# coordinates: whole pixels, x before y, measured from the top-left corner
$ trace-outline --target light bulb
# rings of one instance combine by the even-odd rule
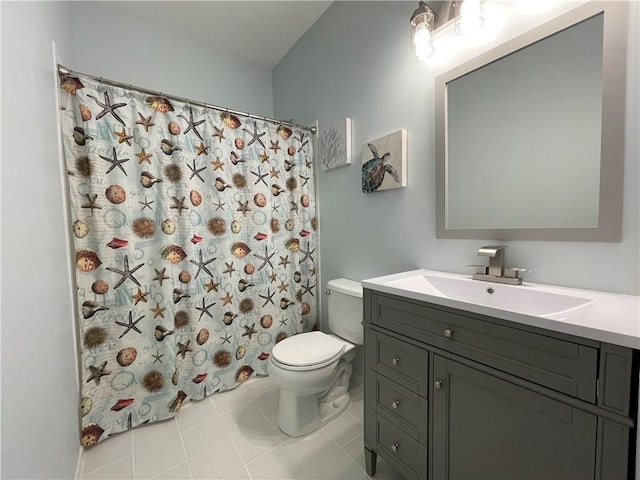
[[[481,11],[480,0],[464,0],[460,6],[458,16],[456,19],[456,32],[460,34],[468,34],[477,32],[483,24],[483,18],[481,15]]]
[[[431,33],[425,24],[419,26],[415,33],[414,32],[413,40],[415,48],[415,53],[416,57],[420,60],[424,60],[432,54],[434,50],[431,44]]]
[[[461,6],[461,12],[462,16],[479,16],[480,12],[480,4],[479,0],[464,0]]]
[[[416,49],[422,46],[428,46],[430,42],[431,35],[428,29],[424,25],[418,28],[414,35],[413,39]]]

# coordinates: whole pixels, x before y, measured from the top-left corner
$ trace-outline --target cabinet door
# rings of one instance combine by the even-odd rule
[[[466,480],[512,480],[535,479],[571,480],[594,479],[597,420],[595,416],[510,383],[506,381],[442,357],[434,356],[432,405],[433,425],[433,479]]]

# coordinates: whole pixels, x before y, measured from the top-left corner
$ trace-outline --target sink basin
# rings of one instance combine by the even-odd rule
[[[364,288],[405,298],[488,316],[517,323],[631,348],[640,349],[640,297],[636,296],[532,283],[527,282],[517,286],[473,280],[470,275],[420,269],[363,280],[361,284]]]
[[[388,286],[419,293],[446,298],[466,303],[481,305],[493,308],[535,316],[553,318],[576,318],[586,313],[587,309],[594,303],[594,299],[543,290],[525,285],[515,286],[476,281],[462,275],[458,277],[442,276],[417,272],[416,274],[388,282]]]

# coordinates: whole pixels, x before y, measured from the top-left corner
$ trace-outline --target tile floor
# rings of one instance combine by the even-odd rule
[[[242,479],[255,480],[268,479],[291,480],[296,479],[357,480],[370,478],[365,473],[363,449],[363,411],[362,388],[354,388],[352,395],[352,402],[348,410],[323,428],[304,437],[290,438],[277,428],[277,405],[279,392],[270,378],[255,378],[229,392],[215,394],[197,403],[186,403],[176,418],[124,432],[82,453],[78,469],[80,479]],[[402,477],[378,456],[376,480],[397,480]]]

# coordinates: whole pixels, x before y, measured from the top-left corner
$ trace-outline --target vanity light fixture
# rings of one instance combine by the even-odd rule
[[[423,60],[432,55],[434,51],[432,35],[434,30],[434,24],[435,14],[427,5],[424,1],[420,1],[418,7],[413,13],[410,21],[412,41],[412,48],[415,55],[418,60]]]
[[[481,27],[484,20],[482,15],[481,0],[461,0],[455,3],[455,32],[460,35],[472,34],[478,31]]]

